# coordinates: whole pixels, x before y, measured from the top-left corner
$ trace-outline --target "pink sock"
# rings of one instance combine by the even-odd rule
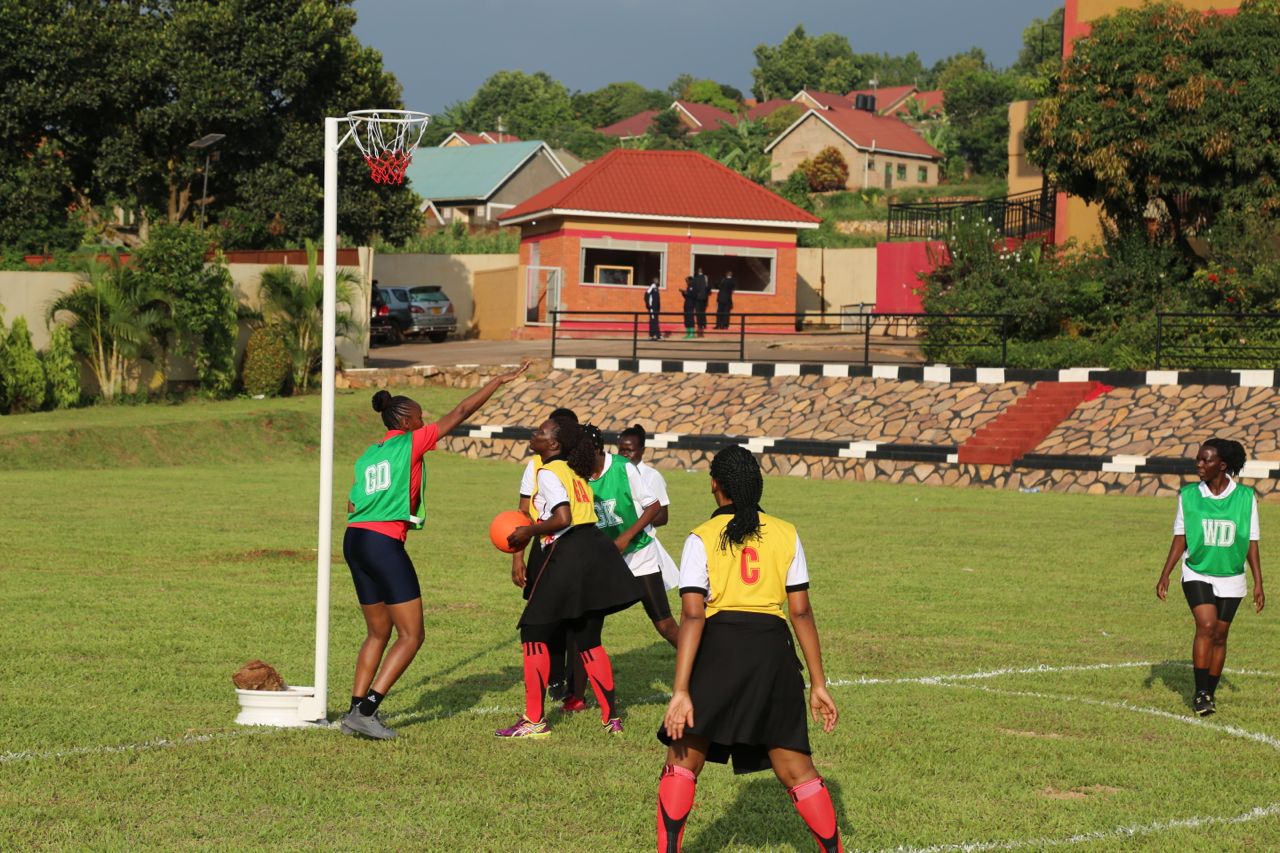
[[[788,792],[795,807],[815,837],[820,849],[824,853],[844,853],[837,828],[835,811],[828,791],[822,778],[819,777],[791,788]]]
[[[589,650],[581,651],[580,656],[593,690],[601,709],[602,723],[606,723],[615,716],[614,683],[610,660],[603,646],[597,646]]]
[[[545,643],[527,642],[523,644],[523,667],[525,691],[525,718],[532,722],[541,722],[544,714],[544,699],[551,666],[550,656]]]
[[[688,769],[674,765],[666,765],[661,773],[658,795],[657,822],[657,853],[679,853],[686,821],[693,804],[696,787],[696,776]]]

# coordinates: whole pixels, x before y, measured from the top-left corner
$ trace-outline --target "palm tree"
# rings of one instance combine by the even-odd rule
[[[46,322],[65,322],[69,329],[74,350],[86,360],[106,401],[111,402],[123,390],[126,379],[135,376],[140,361],[149,360],[163,367],[168,340],[173,327],[171,306],[163,292],[134,270],[113,259],[107,266],[91,262],[81,273],[81,279],[71,291],[60,295],[47,306]]]
[[[275,266],[263,272],[260,281],[264,312],[268,320],[282,331],[291,358],[294,386],[305,393],[312,375],[319,369],[322,355],[323,297],[323,278],[317,269],[317,252],[314,243],[308,240],[306,244],[307,270],[302,275],[290,266]],[[359,280],[347,270],[339,270],[337,276],[337,302],[341,305],[336,316],[336,335],[354,340],[359,338],[360,330],[350,312],[353,302],[352,288]]]

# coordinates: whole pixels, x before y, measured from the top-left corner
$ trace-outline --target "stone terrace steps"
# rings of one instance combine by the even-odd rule
[[[993,420],[984,425],[967,441],[958,448],[959,463],[1011,465],[1014,460],[1032,450],[1044,439],[1082,402],[1105,392],[1107,387],[1096,381],[1088,382],[1039,382]]]

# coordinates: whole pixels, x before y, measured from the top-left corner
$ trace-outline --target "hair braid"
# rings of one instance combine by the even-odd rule
[[[561,456],[573,472],[584,479],[589,479],[594,472],[596,464],[596,450],[577,421],[562,417],[552,419],[557,426],[556,438],[561,448]]]
[[[583,432],[594,448],[598,452],[603,452],[605,445],[603,435],[600,429],[594,424],[587,424],[583,426]]]
[[[381,414],[384,425],[390,430],[403,429],[403,424],[418,404],[408,396],[392,396],[387,390],[380,390],[372,396],[372,408]]]
[[[1237,475],[1244,466],[1247,460],[1246,452],[1241,442],[1214,437],[1203,442],[1203,446],[1212,447],[1226,467],[1227,473],[1233,476]]]
[[[758,537],[761,528],[759,503],[762,496],[763,480],[759,465],[753,454],[744,447],[733,445],[720,450],[712,460],[710,472],[722,491],[733,503],[734,515],[721,533],[720,547],[726,551],[731,544],[741,546],[749,539]]]

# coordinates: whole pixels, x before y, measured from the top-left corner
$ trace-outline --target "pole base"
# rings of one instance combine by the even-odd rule
[[[282,691],[267,691],[236,689],[240,710],[234,722],[240,725],[287,727],[301,727],[308,726],[325,717],[323,710],[317,715],[313,715],[316,704],[314,688],[309,686],[294,686]]]

